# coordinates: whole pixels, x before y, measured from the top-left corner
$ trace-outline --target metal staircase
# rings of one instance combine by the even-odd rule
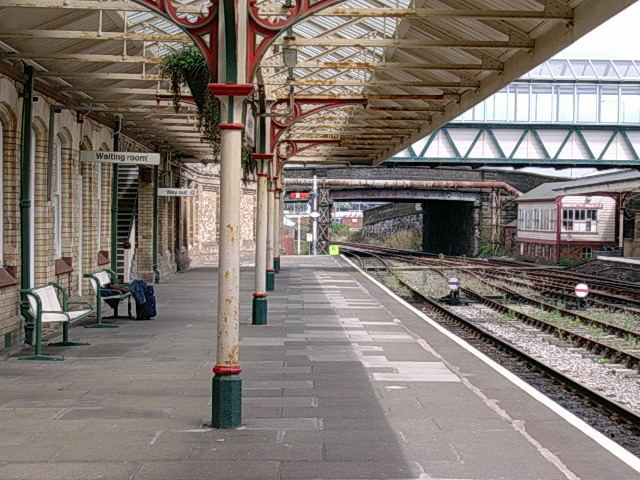
[[[117,228],[117,238],[118,238],[116,255],[117,263],[117,274],[120,279],[123,279],[125,275],[125,243],[128,241],[136,220],[137,213],[139,175],[139,167],[135,165],[118,165],[118,205]],[[130,248],[135,248],[135,242],[131,242]]]

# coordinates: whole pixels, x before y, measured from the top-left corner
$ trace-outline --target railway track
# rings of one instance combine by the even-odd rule
[[[390,251],[377,247],[367,251],[368,247],[362,246],[350,247],[342,245],[343,252],[357,261],[363,269],[371,272],[393,288],[401,297],[420,308],[432,318],[482,351],[562,405],[635,454],[640,454],[640,416],[635,412],[530,355],[521,349],[491,333],[478,324],[466,318],[433,297],[422,293],[398,276],[389,262],[389,257],[397,262],[402,258],[412,264],[420,264],[423,258],[432,259],[438,257],[418,255],[414,257],[404,251]],[[604,344],[576,332],[563,333],[562,327],[554,326],[519,311],[510,314],[519,320],[537,327],[546,332],[554,333],[597,352],[636,366],[640,366],[640,355],[629,352],[618,352],[613,345]],[[470,289],[461,287],[466,295],[498,312],[513,309]],[[441,275],[445,275],[441,268],[430,268]],[[455,268],[447,264],[446,269]],[[613,338],[620,338],[613,333]]]

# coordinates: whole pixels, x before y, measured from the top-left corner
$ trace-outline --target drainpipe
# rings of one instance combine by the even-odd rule
[[[111,269],[113,272],[117,272],[117,257],[118,239],[117,235],[118,217],[118,164],[114,163],[112,167],[112,181],[111,204]],[[117,126],[113,136],[113,149],[115,152],[119,151],[120,146],[120,137],[122,126],[122,119],[120,116],[117,121]]]
[[[153,170],[153,192],[152,215],[153,220],[152,231],[152,268],[154,276],[154,282],[159,284],[160,278],[160,273],[158,267],[158,194],[158,166],[155,166]]]
[[[31,262],[35,261],[30,256],[31,252],[30,247],[32,233],[30,227],[31,210],[33,206],[31,202],[31,190],[33,186],[30,181],[31,177],[31,135],[34,79],[33,66],[25,65],[24,72],[23,93],[21,157],[20,176],[20,198],[21,258],[20,273],[22,289],[28,289],[32,287],[31,268]],[[33,319],[29,312],[29,306],[27,297],[22,294],[20,308],[23,315],[30,325],[25,327],[25,339],[28,343],[32,343],[33,335]]]
[[[622,256],[624,257],[624,210],[623,206],[626,199],[626,195],[623,199],[623,193],[618,193],[616,196],[616,203],[617,219],[615,231],[619,248]]]

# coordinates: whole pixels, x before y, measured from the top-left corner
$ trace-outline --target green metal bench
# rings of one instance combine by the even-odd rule
[[[19,357],[20,360],[64,360],[63,356],[46,355],[42,353],[42,336],[43,324],[58,323],[63,323],[63,338],[62,342],[49,343],[49,346],[59,346],[66,347],[84,345],[89,345],[88,343],[71,341],[69,337],[69,329],[70,325],[92,314],[94,309],[89,303],[80,301],[68,301],[68,291],[58,284],[52,282],[45,286],[29,289],[22,289],[21,293],[28,299],[29,310],[34,322],[35,336],[33,355]],[[81,310],[70,310],[71,306],[84,306],[89,307]],[[59,301],[58,293],[62,294],[62,306]]]
[[[117,283],[117,275],[112,270],[106,269],[98,272],[85,274],[84,277],[89,279],[95,295],[96,324],[87,325],[86,328],[118,328],[118,326],[111,323],[103,323],[103,320],[110,319],[127,318],[132,320],[131,296],[130,292],[122,292],[116,291],[108,296],[102,295],[100,289]],[[102,312],[102,300],[115,300],[117,303],[113,316],[103,317]],[[122,317],[118,315],[118,308],[120,301],[128,299],[128,317]]]

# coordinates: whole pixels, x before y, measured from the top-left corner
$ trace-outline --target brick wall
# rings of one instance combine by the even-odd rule
[[[54,280],[68,288],[72,299],[83,298],[93,303],[94,294],[89,282],[82,278],[83,273],[95,272],[111,265],[98,265],[99,251],[106,251],[111,257],[111,205],[112,165],[80,162],[80,150],[111,150],[114,130],[87,117],[80,123],[74,111],[64,110],[54,115],[53,135],[60,145],[61,175],[61,257],[68,258],[73,271],[56,276],[56,253],[54,245],[56,198],[48,195],[48,186],[52,180],[49,170],[49,138],[50,100],[39,94],[39,101],[33,104],[33,128],[35,132],[34,245],[34,285],[41,285]],[[159,186],[170,186],[163,182],[189,182],[199,191],[196,198],[159,197],[158,202],[158,267],[163,278],[176,271],[176,251],[183,245],[196,263],[209,264],[216,262],[218,253],[219,183],[217,175],[191,176],[171,166],[164,154],[159,170]],[[23,321],[19,313],[20,255],[20,144],[20,120],[16,114],[20,102],[14,82],[0,75],[0,121],[2,125],[2,231],[3,252],[0,267],[14,275],[15,282],[0,287],[0,352],[4,347],[5,338],[15,346],[23,342]],[[140,277],[152,281],[152,222],[153,182],[141,181],[139,185],[138,222],[138,237],[135,264]],[[255,185],[251,181],[242,187],[241,252],[246,255],[253,253],[255,230]],[[121,151],[149,151],[124,134],[121,138]]]
[[[151,283],[154,279],[153,264],[153,193],[154,185],[152,181],[145,181],[144,174],[141,177],[138,188],[138,206],[137,229],[137,241],[135,253],[135,257],[137,270],[137,277]]]
[[[20,248],[19,235],[19,175],[17,158],[18,150],[17,127],[17,120],[12,110],[7,103],[0,101],[0,121],[2,125],[2,150],[3,154],[2,163],[2,177],[3,181],[2,198],[2,239],[3,243],[2,266],[16,267],[19,263]],[[18,311],[19,294],[17,285],[11,285],[0,289],[0,343],[0,350],[4,347],[6,337],[8,346],[21,343],[23,335],[22,320]],[[19,271],[16,279],[19,283]]]

